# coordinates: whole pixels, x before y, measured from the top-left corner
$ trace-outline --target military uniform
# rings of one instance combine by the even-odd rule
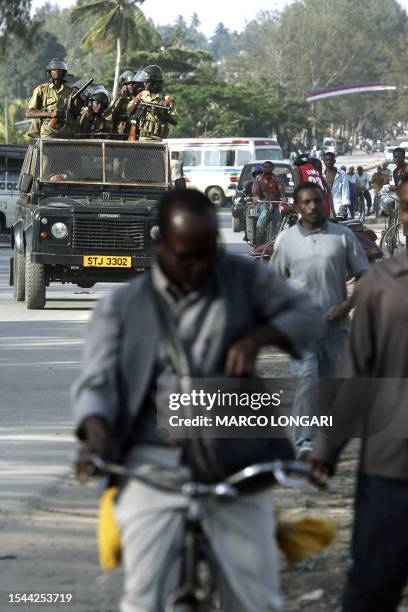
[[[79,121],[79,131],[81,134],[108,133],[112,132],[112,122],[102,114],[103,115],[98,115],[87,108],[83,108],[80,114]]]
[[[109,107],[106,112],[106,119],[110,121],[112,125],[112,129],[115,133],[124,134],[128,135],[130,130],[130,121],[128,113],[127,108],[132,98],[131,96],[124,97],[120,95],[113,101]]]
[[[68,105],[69,97],[73,93],[73,89],[64,83],[57,89],[53,81],[38,85],[34,90],[28,105],[28,110],[50,112],[58,108],[66,110]],[[51,118],[41,119],[34,119],[31,124],[29,132],[30,135],[36,135],[40,126],[39,135],[42,137],[68,137],[72,135],[72,123],[69,117],[65,119],[60,120],[56,129],[49,126]]]
[[[149,111],[139,120],[138,125],[140,137],[139,138],[140,141],[154,141],[159,142],[168,136],[169,130],[169,124],[162,121],[154,110]],[[147,90],[145,90],[139,94],[139,98],[145,102],[150,103],[170,106],[170,116],[174,118],[178,117],[174,102],[171,97],[167,96],[162,92],[158,93],[152,93]]]

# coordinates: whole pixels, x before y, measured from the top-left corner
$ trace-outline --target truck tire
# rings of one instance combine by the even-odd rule
[[[214,186],[208,189],[206,193],[208,199],[212,202],[215,207],[222,207],[224,204],[226,200],[223,190],[220,187]]]
[[[25,300],[27,309],[39,310],[44,308],[46,301],[46,291],[45,270],[43,265],[32,262],[30,253],[26,253],[25,274]]]
[[[232,218],[232,229],[234,233],[240,232],[242,229],[241,224],[241,220],[238,218]]]
[[[13,293],[15,301],[20,302],[24,301],[25,297],[25,258],[24,253],[19,253],[15,246],[14,248],[13,255]]]

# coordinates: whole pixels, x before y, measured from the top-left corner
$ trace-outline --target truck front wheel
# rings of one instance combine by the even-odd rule
[[[25,297],[25,258],[24,253],[20,253],[14,246],[13,259],[13,275],[14,299],[18,302],[24,301]]]
[[[31,257],[31,253],[26,253],[25,274],[25,300],[27,309],[43,309],[46,302],[46,285],[45,270],[44,265],[32,262]]]

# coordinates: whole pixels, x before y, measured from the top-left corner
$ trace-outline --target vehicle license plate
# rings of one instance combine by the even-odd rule
[[[132,258],[129,256],[107,256],[91,255],[87,255],[83,257],[83,267],[103,267],[126,268],[131,268],[132,264]]]

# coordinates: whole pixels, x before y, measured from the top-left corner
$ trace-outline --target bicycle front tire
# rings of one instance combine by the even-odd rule
[[[394,223],[387,228],[382,237],[380,243],[380,247],[385,257],[391,257],[397,254],[399,248],[401,248],[401,244],[403,244],[401,240],[400,235],[402,236],[403,229],[401,223],[397,222],[399,223]]]

